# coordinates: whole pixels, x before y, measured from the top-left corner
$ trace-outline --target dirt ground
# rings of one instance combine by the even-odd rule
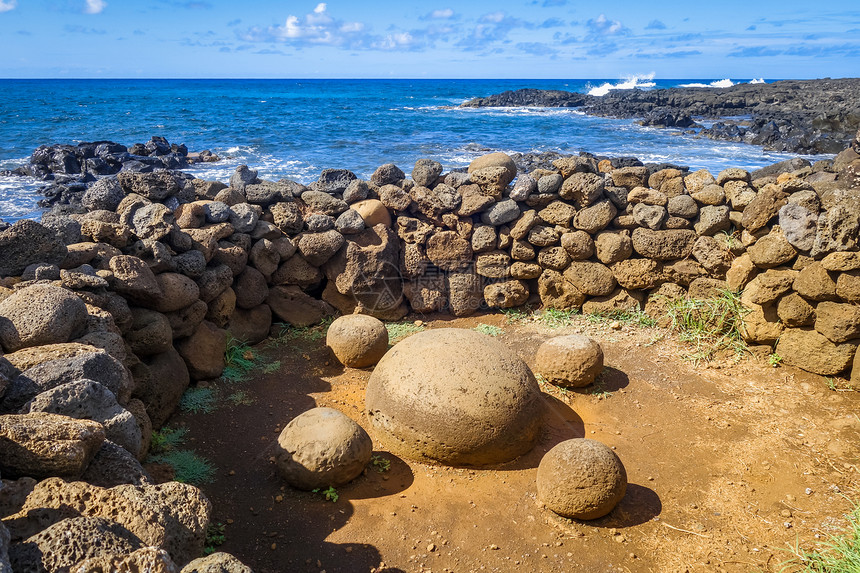
[[[461,320],[439,315],[420,317],[428,328],[492,325],[504,330],[497,338],[530,364],[540,342],[559,334],[584,333],[600,341],[606,355],[602,385],[575,392],[542,385],[550,413],[540,440],[532,452],[506,465],[476,469],[433,466],[401,459],[385,451],[363,414],[364,390],[371,371],[343,368],[331,356],[322,339],[307,335],[258,352],[268,361],[280,361],[280,369],[272,373],[254,372],[246,381],[234,383],[249,397],[237,406],[225,401],[212,414],[176,414],[170,426],[188,426],[189,445],[217,466],[215,481],[201,487],[213,502],[213,520],[226,524],[226,540],[220,548],[237,556],[259,573],[290,572],[448,571],[643,572],[779,571],[796,542],[808,549],[846,525],[843,516],[860,496],[860,392],[832,390],[824,378],[755,358],[696,365],[683,358],[690,350],[667,330],[574,317],[573,325],[555,329],[535,321],[509,322],[503,314],[484,314]],[[292,490],[278,476],[272,459],[277,436],[289,420],[313,406],[335,407],[359,422],[373,436],[376,454],[391,461],[388,472],[372,467],[351,484],[338,488],[336,503],[319,494]],[[607,517],[587,522],[559,518],[536,500],[535,471],[544,453],[561,440],[590,437],[613,447],[627,469],[629,484],[625,498]]]

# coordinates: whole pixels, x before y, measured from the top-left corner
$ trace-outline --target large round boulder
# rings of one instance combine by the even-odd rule
[[[45,284],[37,284],[17,291],[0,302],[0,345],[7,352],[13,352],[22,348],[41,345],[67,342],[81,335],[85,331],[87,318],[86,305],[80,298],[70,291],[57,286]]]
[[[451,465],[484,465],[506,462],[531,450],[542,426],[543,406],[538,385],[527,365],[501,343],[490,337],[470,330],[458,329],[435,329],[416,334],[397,344],[380,361],[369,380],[366,393],[366,407],[369,418],[379,437],[395,453],[412,459],[435,461]]]
[[[539,501],[555,513],[564,517],[587,520],[599,518],[609,513],[624,497],[627,485],[626,470],[617,455],[607,446],[597,441],[586,439],[572,439],[560,443],[554,447],[542,458],[537,471],[537,491]]]
[[[364,429],[346,415],[335,409],[320,407],[306,411],[290,421],[281,433],[278,439],[276,462],[280,473],[291,486],[306,490],[340,485],[349,482],[360,474],[371,460],[373,447],[371,439]]]
[[[383,322],[376,318],[365,315],[356,314],[339,317],[331,324],[326,334],[326,345],[331,348],[335,356],[345,367],[362,368],[374,365],[380,360],[387,350],[389,340],[387,330]]]
[[[601,347],[597,342],[583,335],[574,334],[552,338],[546,341],[538,348],[535,358],[535,370],[548,381],[561,387],[570,388],[585,387],[592,383],[602,371],[604,366],[604,355]]]

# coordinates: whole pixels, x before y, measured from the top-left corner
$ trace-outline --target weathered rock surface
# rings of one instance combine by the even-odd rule
[[[536,371],[548,381],[562,387],[583,387],[593,383],[596,378],[603,370],[603,350],[597,342],[585,336],[575,334],[555,337],[546,341],[538,348],[534,361]]]
[[[538,499],[555,513],[568,518],[588,520],[601,517],[609,513],[619,503],[626,493],[627,483],[626,470],[617,455],[608,447],[597,441],[585,439],[575,439],[562,442],[551,449],[540,462],[537,474]]]
[[[280,474],[291,486],[306,490],[331,487],[344,484],[359,476],[370,461],[373,448],[371,439],[364,429],[346,415],[335,409],[319,407],[306,411],[290,421],[279,436],[275,458]]]
[[[543,407],[538,386],[528,367],[497,341],[473,331],[457,329],[435,329],[413,335],[394,346],[380,361],[368,382],[366,406],[370,420],[383,442],[398,454],[417,459],[433,460],[452,465],[483,465],[507,461],[530,450],[542,424]]]

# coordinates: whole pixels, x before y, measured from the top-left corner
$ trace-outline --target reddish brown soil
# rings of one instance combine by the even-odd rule
[[[666,330],[575,320],[573,327],[553,328],[534,322],[507,324],[506,316],[489,314],[470,318],[424,317],[429,327],[495,325],[505,330],[498,338],[529,364],[541,341],[562,333],[583,332],[597,339],[604,347],[607,369],[602,388],[563,392],[549,386],[542,387],[551,412],[538,445],[526,456],[500,467],[469,469],[426,465],[396,458],[375,440],[376,453],[392,461],[387,473],[370,468],[351,484],[338,489],[338,502],[326,501],[322,495],[292,490],[277,475],[272,458],[277,436],[289,419],[316,405],[335,407],[358,421],[375,437],[363,414],[364,389],[371,370],[343,369],[330,355],[322,340],[293,340],[277,348],[260,351],[268,362],[280,359],[281,369],[271,374],[257,373],[235,386],[254,400],[249,404],[233,405],[226,401],[212,414],[178,414],[170,424],[188,426],[191,446],[218,466],[216,480],[202,488],[212,501],[214,520],[227,523],[224,550],[236,555],[258,572],[446,571],[725,572],[778,571],[796,542],[807,548],[840,529],[860,483],[860,392],[830,390],[825,379],[788,367],[771,368],[765,360],[750,358],[697,366],[682,358],[690,350]],[[535,474],[541,456],[559,441],[576,437],[595,438],[614,448],[627,469],[629,484],[625,498],[610,515],[590,523],[563,519],[541,507],[536,498]]]

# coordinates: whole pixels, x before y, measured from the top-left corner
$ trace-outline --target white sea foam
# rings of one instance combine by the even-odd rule
[[[753,84],[762,84],[766,83],[764,79],[763,78],[759,78],[757,79],[753,79],[748,83]]]
[[[612,90],[642,88],[652,88],[656,86],[654,81],[655,73],[649,73],[651,74],[628,76],[617,83],[613,84],[607,82],[595,88],[589,84],[586,85],[588,95],[596,96],[603,96],[607,94]]]
[[[735,85],[733,81],[727,78],[727,79],[718,80],[711,82],[707,84],[703,83],[696,83],[682,84],[678,86],[682,87],[713,88],[726,88],[731,87]]]

